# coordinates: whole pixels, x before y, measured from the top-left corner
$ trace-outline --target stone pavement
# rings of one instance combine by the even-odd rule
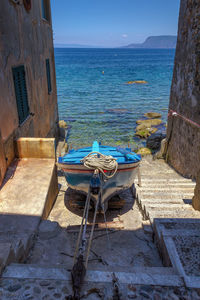
[[[151,158],[145,158],[142,163],[142,188],[136,187],[137,203],[133,198],[129,189],[120,196],[126,199],[126,203],[122,210],[108,211],[106,215],[108,221],[123,221],[124,229],[110,228],[107,236],[105,230],[95,231],[89,262],[89,268],[81,292],[81,299],[118,299],[122,300],[126,299],[185,300],[200,300],[199,273],[199,234],[196,228],[199,218],[199,213],[194,211],[190,205],[195,183],[181,177],[162,161],[151,161]],[[6,268],[0,281],[0,299],[5,300],[9,299],[20,300],[71,299],[72,287],[70,273],[72,266],[73,255],[82,213],[80,209],[69,205],[76,196],[68,190],[64,177],[58,171],[60,190],[56,202],[47,221],[42,221],[32,249],[25,264],[11,264]],[[176,216],[181,211],[180,215],[187,216],[189,221],[171,218]],[[163,264],[159,256],[156,246],[158,246],[163,262]],[[184,222],[188,223],[184,235],[182,228],[186,228]],[[146,202],[142,208],[142,198]],[[142,215],[144,219],[150,219],[150,221],[142,221]],[[154,234],[156,243],[153,243]],[[154,217],[160,217],[159,221]],[[172,204],[173,210],[169,209]],[[194,280],[192,285],[190,279]],[[193,260],[189,259],[194,256]],[[142,212],[141,216],[139,208]]]
[[[200,300],[200,289],[188,289],[184,287],[168,287],[155,285],[155,286],[148,285],[128,284],[119,284],[119,294],[113,284],[109,283],[87,283],[82,286],[81,299],[96,300],[100,299],[109,300],[117,299],[124,300],[129,299],[144,300],[148,299],[155,300]],[[63,300],[70,300],[71,290],[71,283],[68,281],[59,280],[23,279],[4,278],[0,280],[0,299],[3,300],[54,300],[58,299]]]

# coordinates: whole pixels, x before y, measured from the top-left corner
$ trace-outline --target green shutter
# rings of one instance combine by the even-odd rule
[[[47,81],[48,90],[48,94],[50,94],[52,90],[51,83],[51,77],[50,68],[50,64],[49,59],[46,59],[46,67]]]
[[[24,66],[20,66],[12,69],[15,91],[17,106],[19,120],[19,124],[20,124],[28,117],[29,113],[28,99],[27,92],[25,76],[25,71]]]
[[[42,16],[45,20],[46,18],[46,13],[45,9],[44,0],[41,0],[42,14]]]

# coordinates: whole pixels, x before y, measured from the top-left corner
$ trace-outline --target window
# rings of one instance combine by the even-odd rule
[[[27,92],[25,74],[25,70],[23,64],[22,66],[16,67],[12,69],[14,83],[15,91],[17,106],[19,120],[19,124],[22,124],[24,120],[28,117],[29,113],[28,97]]]
[[[41,0],[42,16],[42,18],[49,22],[50,22],[50,0]]]
[[[50,94],[52,90],[51,83],[51,77],[50,68],[50,64],[49,59],[46,59],[46,68],[47,82],[48,90],[48,94]]]

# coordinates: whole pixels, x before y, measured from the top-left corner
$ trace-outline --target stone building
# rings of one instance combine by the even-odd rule
[[[53,39],[51,16],[50,0],[1,0],[0,11],[0,185],[4,176],[7,167],[14,158],[14,140],[19,137],[52,137],[57,135],[58,117],[56,84]]]
[[[182,175],[196,179],[196,183],[195,194],[192,200],[193,208],[200,210],[200,0],[181,0],[180,12],[179,19],[178,38],[176,51],[174,71],[170,98],[168,124],[167,137],[167,161]]]
[[[167,153],[168,162],[181,174],[188,177],[195,178],[200,170],[200,0],[181,0],[179,20],[178,36],[172,85],[170,98],[168,124],[167,137],[168,142]]]

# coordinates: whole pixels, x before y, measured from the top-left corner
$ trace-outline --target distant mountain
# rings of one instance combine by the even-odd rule
[[[87,45],[75,44],[56,44],[58,43],[54,44],[54,47],[57,48],[101,48],[98,46]]]
[[[161,48],[159,49],[163,48],[167,49],[172,48],[176,48],[176,46],[177,36],[149,36],[144,42],[140,44],[130,44],[126,46],[122,47],[125,48]]]

